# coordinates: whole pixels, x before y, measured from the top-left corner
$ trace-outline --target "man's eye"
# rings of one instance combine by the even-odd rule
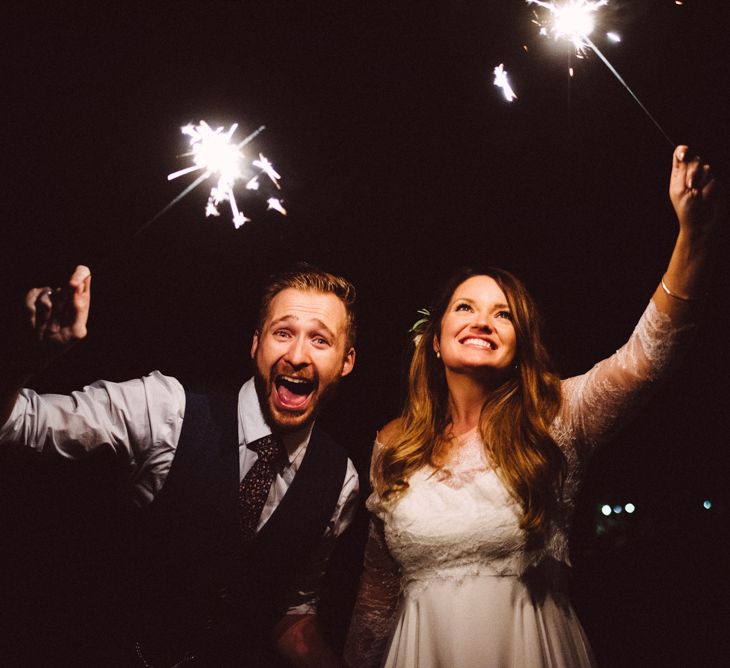
[[[274,332],[274,336],[278,338],[286,338],[290,335],[288,331],[286,330],[281,329],[279,330],[275,330]]]
[[[322,337],[315,337],[313,340],[316,345],[327,346],[329,345],[329,341],[326,339]]]

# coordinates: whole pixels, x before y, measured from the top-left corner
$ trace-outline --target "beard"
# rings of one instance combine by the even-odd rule
[[[275,366],[268,370],[268,374],[264,374],[257,363],[254,366],[254,383],[260,407],[265,420],[275,433],[288,433],[300,431],[310,426],[335,393],[341,379],[340,374],[329,382],[323,383],[316,372],[307,380],[313,384],[307,407],[300,411],[291,409],[285,411],[274,404],[273,394],[277,392],[277,377],[282,375],[282,371]]]

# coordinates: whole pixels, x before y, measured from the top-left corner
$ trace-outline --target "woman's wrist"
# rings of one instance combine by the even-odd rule
[[[677,246],[683,246],[689,249],[694,253],[709,251],[716,242],[716,236],[717,226],[712,225],[698,226],[680,225],[677,241]]]
[[[684,302],[690,303],[699,301],[704,297],[704,293],[697,292],[697,294],[688,294],[681,291],[677,288],[671,287],[667,282],[667,274],[665,273],[661,279],[661,287],[666,295],[674,299]]]

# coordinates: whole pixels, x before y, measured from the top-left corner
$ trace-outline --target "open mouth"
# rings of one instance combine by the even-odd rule
[[[300,410],[304,409],[315,388],[315,384],[312,380],[290,376],[278,375],[275,380],[275,388],[278,401],[282,408],[293,410]]]

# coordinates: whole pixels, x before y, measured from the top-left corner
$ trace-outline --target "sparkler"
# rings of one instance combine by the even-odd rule
[[[181,128],[182,133],[190,137],[190,151],[184,156],[192,156],[193,165],[168,175],[168,180],[172,180],[188,173],[203,170],[202,174],[177,198],[171,204],[180,199],[207,178],[216,175],[218,179],[211,189],[205,208],[205,216],[220,216],[219,205],[226,200],[230,206],[234,225],[237,229],[250,220],[240,209],[233,192],[234,184],[245,176],[248,180],[246,186],[247,190],[259,190],[259,176],[266,175],[278,189],[281,176],[276,172],[271,162],[261,153],[244,175],[244,155],[240,150],[266,128],[262,126],[237,144],[232,142],[233,135],[238,126],[234,123],[225,133],[223,127],[211,128],[204,120],[197,125],[189,124]],[[272,207],[283,215],[287,214],[280,202],[278,207]],[[258,174],[251,176],[251,168],[260,170]]]
[[[508,102],[512,102],[517,97],[509,82],[506,71],[504,68],[503,64],[500,64],[494,68],[494,85],[501,89],[505,98]]]
[[[229,202],[234,225],[237,229],[251,220],[239,209],[233,190],[237,180],[247,179],[246,189],[259,191],[261,176],[267,177],[276,189],[280,190],[280,177],[272,163],[261,153],[247,165],[242,149],[264,130],[266,126],[261,126],[238,143],[232,141],[238,125],[234,124],[226,131],[221,127],[214,129],[203,120],[198,125],[188,124],[181,128],[182,133],[190,138],[190,150],[183,155],[192,157],[193,164],[168,175],[168,181],[196,171],[203,172],[159,211],[140,226],[121,244],[116,245],[114,252],[101,258],[94,263],[97,268],[120,256],[123,249],[127,247],[165,213],[208,178],[215,177],[216,181],[211,188],[204,210],[206,216],[220,216],[219,205],[225,201]],[[274,210],[285,216],[287,212],[280,197],[269,197],[266,201],[268,210]]]
[[[605,56],[589,37],[595,27],[594,14],[602,7],[608,4],[608,0],[566,0],[560,3],[554,1],[532,0],[526,0],[529,5],[533,4],[547,10],[548,16],[546,20],[536,18],[535,22],[540,26],[540,33],[544,35],[552,35],[554,39],[565,39],[571,42],[576,50],[577,57],[583,57],[588,49],[592,50],[602,61],[616,78],[623,86],[673,148],[675,144],[673,141]],[[614,41],[618,41],[618,36],[613,33],[608,33],[609,38]]]

